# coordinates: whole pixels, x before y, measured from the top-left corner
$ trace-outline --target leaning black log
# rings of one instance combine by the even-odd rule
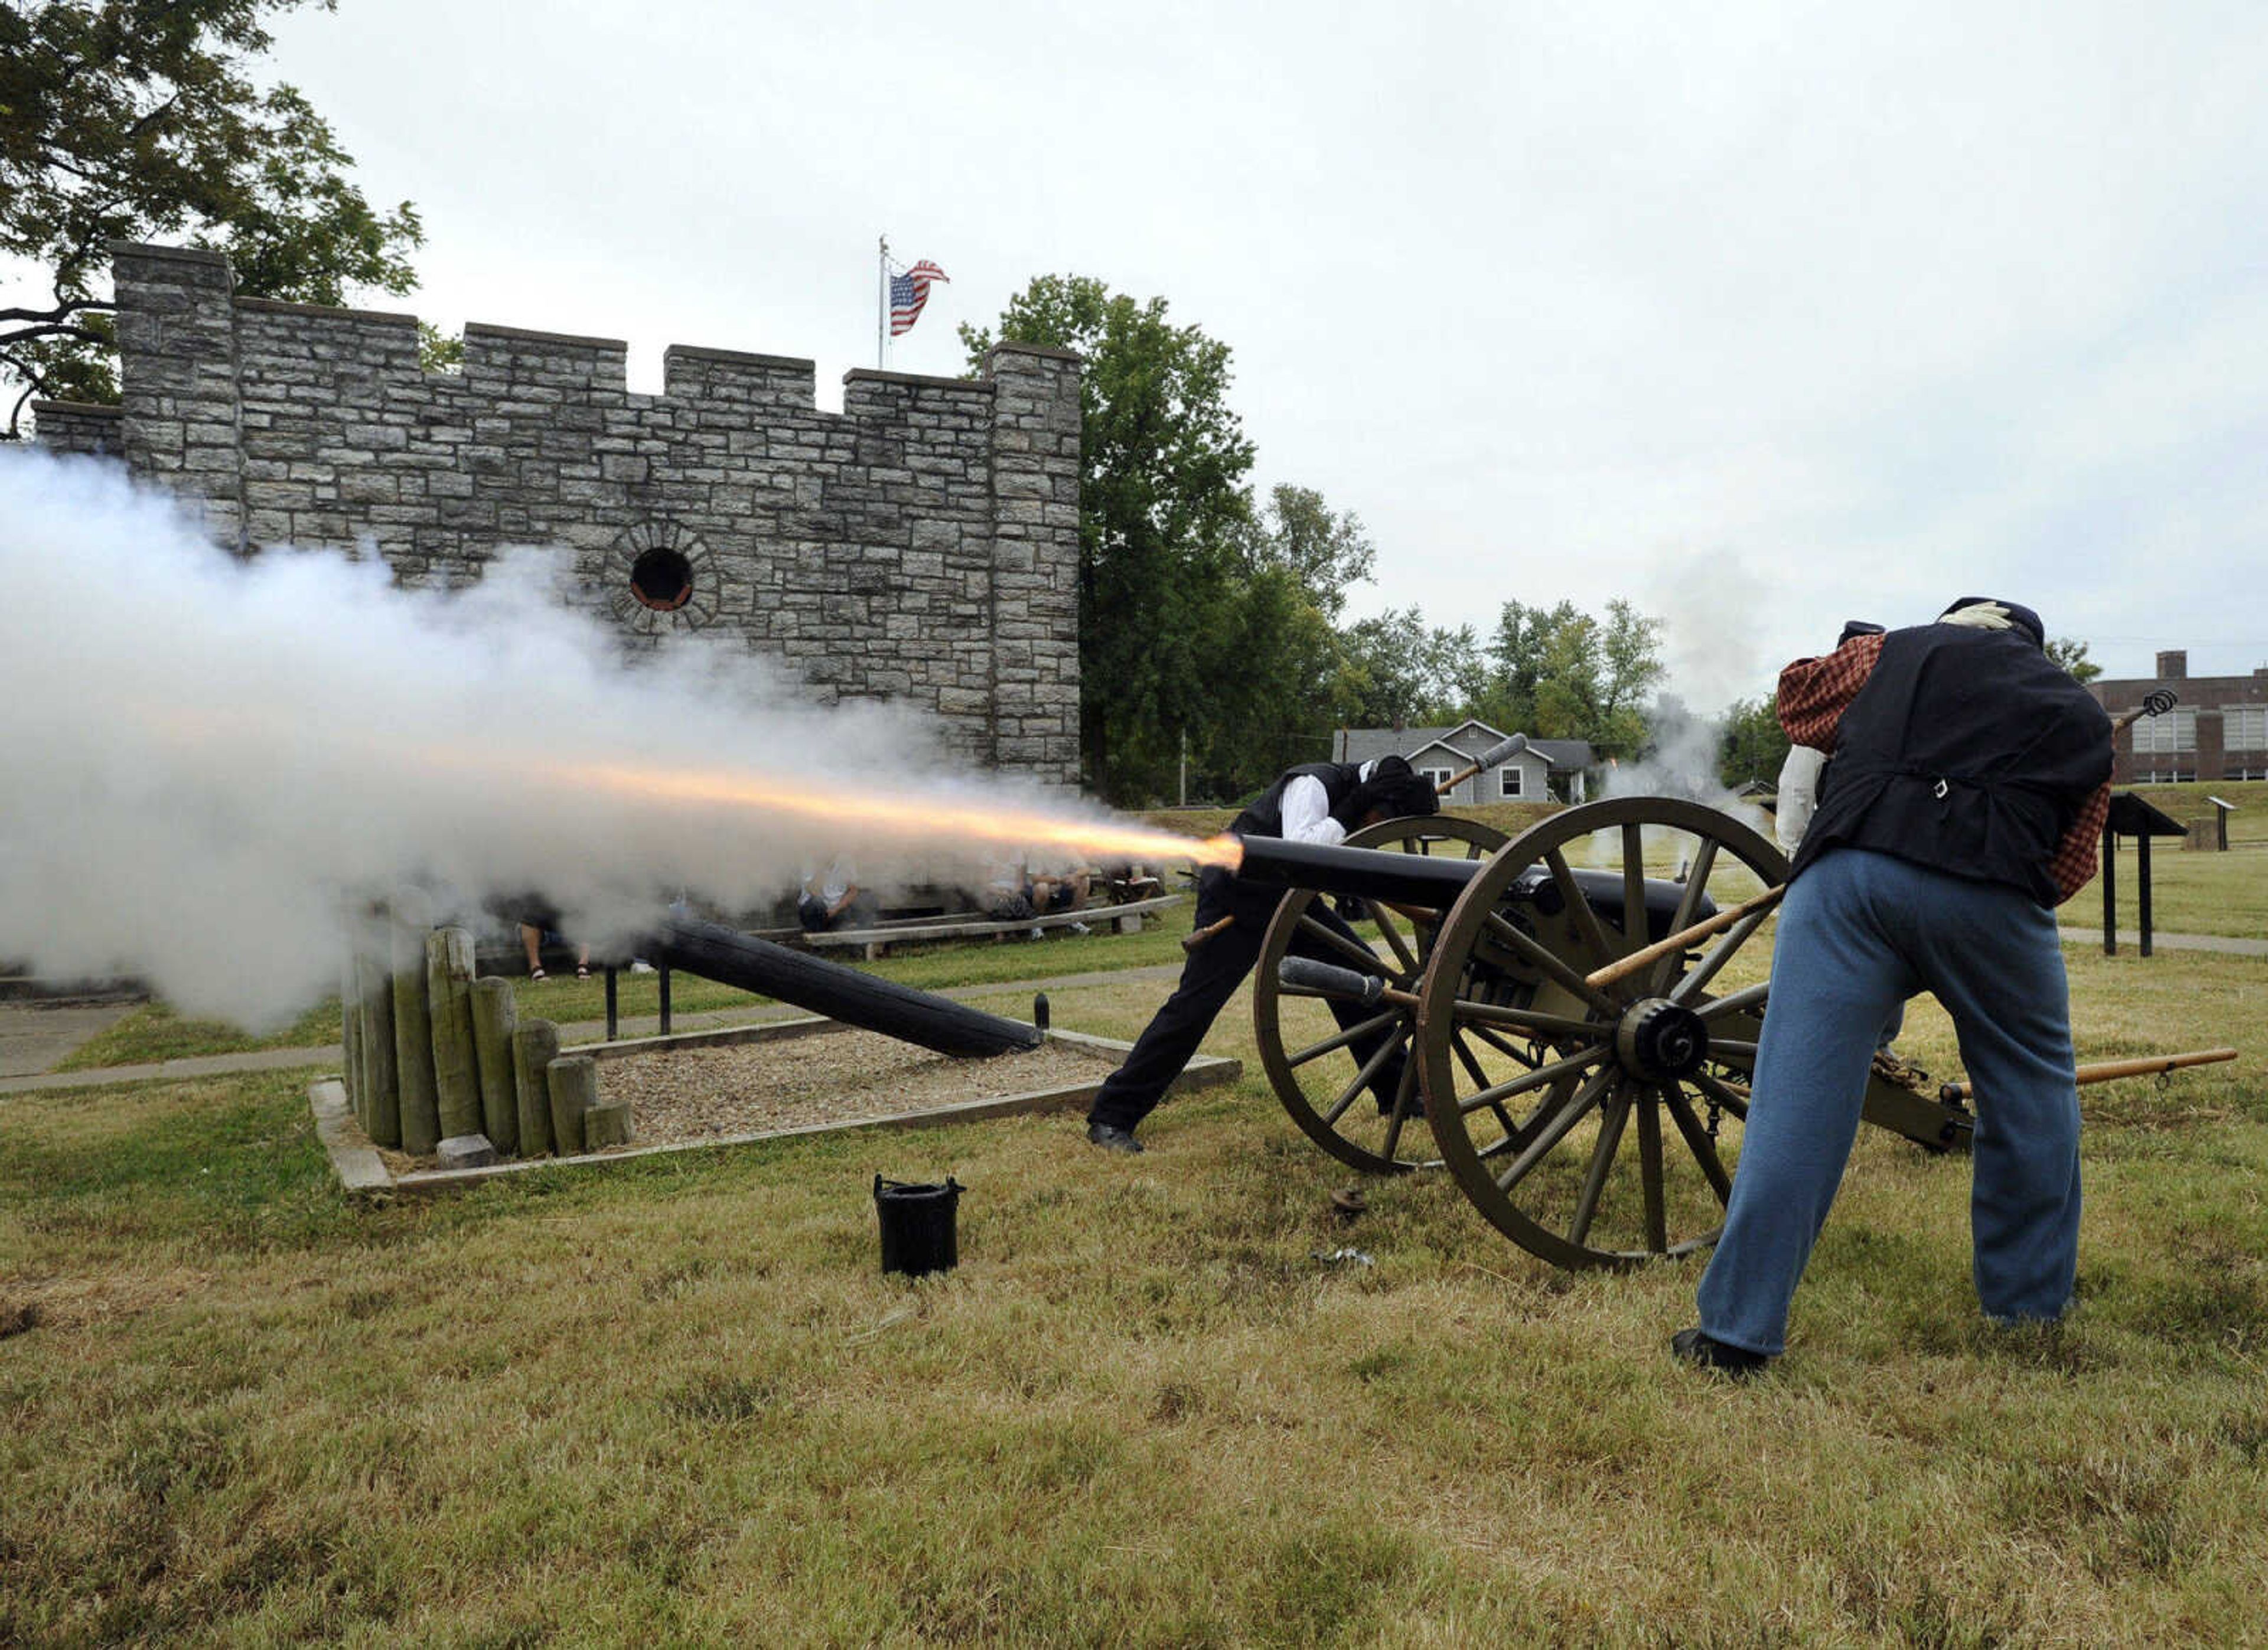
[[[647,953],[655,962],[770,997],[849,1024],[957,1057],[980,1057],[1038,1047],[1042,1035],[1030,1025],[983,1013],[943,997],[915,990],[696,918],[671,917],[663,924]]]

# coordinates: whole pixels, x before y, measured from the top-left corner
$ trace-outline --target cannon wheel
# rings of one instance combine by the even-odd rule
[[[1622,910],[1643,909],[1643,880],[1685,878],[1675,919],[1654,929],[1660,937],[1692,924],[1705,892],[1722,908],[1786,880],[1787,862],[1766,838],[1727,814],[1680,799],[1631,797],[1584,805],[1552,816],[1512,841],[1459,896],[1439,933],[1418,1009],[1418,1046],[1430,1124],[1446,1166],[1489,1221],[1533,1254],[1565,1268],[1618,1267],[1707,1249],[1719,1234],[1769,981],[1769,942],[1757,939],[1766,911],[1601,989],[1583,977],[1649,942],[1643,920],[1631,940],[1579,894],[1570,864],[1598,866],[1622,879]],[[1530,897],[1505,903],[1531,866]]]
[[[1353,948],[1314,917],[1322,895],[1296,890],[1285,895],[1266,934],[1255,976],[1256,1033],[1262,1064],[1291,1118],[1324,1151],[1362,1172],[1383,1174],[1439,1165],[1417,1094],[1419,1062],[1406,1057],[1415,1027],[1414,1010],[1383,1004],[1373,1022],[1405,1054],[1404,1102],[1387,1117],[1366,1089],[1363,1065],[1341,1039],[1336,1021],[1302,1014],[1309,1025],[1285,1026],[1293,1002],[1317,1000],[1281,985],[1278,968],[1302,933],[1326,960],[1385,978],[1390,986],[1414,993],[1423,975],[1442,913],[1395,910],[1376,900],[1362,900],[1363,915],[1375,925],[1388,954],[1380,956]],[[1346,846],[1482,860],[1504,844],[1505,834],[1477,821],[1442,815],[1382,821],[1349,836]]]

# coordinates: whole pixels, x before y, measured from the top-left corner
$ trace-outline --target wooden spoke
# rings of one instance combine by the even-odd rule
[[[1557,1114],[1542,1125],[1513,1162],[1493,1177],[1498,1191],[1508,1191],[1535,1168],[1615,1084],[1615,1073],[1610,1070],[1602,1070],[1579,1089]]]
[[[1722,1039],[1712,1036],[1709,1045],[1709,1052],[1712,1057],[1730,1057],[1735,1060],[1744,1058],[1752,1064],[1756,1054],[1757,1045],[1752,1041]]]
[[[1342,1028],[1337,1034],[1285,1057],[1286,1064],[1295,1068],[1391,1026],[1403,1016],[1399,1007],[1378,1014],[1353,1027]]]
[[[1607,1045],[1600,1043],[1548,1065],[1538,1067],[1505,1083],[1491,1086],[1459,1100],[1455,1109],[1467,1116],[1548,1085],[1565,1076],[1579,1074],[1591,1067],[1607,1050]]]
[[[1546,1035],[1595,1037],[1600,1028],[1594,1021],[1459,998],[1451,1005],[1458,1023],[1484,1024]]]
[[[1766,981],[1708,1001],[1695,1011],[1698,1018],[1708,1022],[1730,1015],[1762,1009],[1767,1005],[1771,982]]]
[[[1335,1124],[1344,1114],[1354,1099],[1365,1091],[1379,1072],[1401,1044],[1400,1039],[1390,1037],[1382,1041],[1380,1045],[1360,1066],[1355,1077],[1324,1115],[1326,1121]]]
[[[1395,955],[1398,969],[1403,976],[1413,976],[1420,970],[1418,958],[1404,939],[1390,912],[1378,902],[1366,899],[1364,903],[1371,919]]]
[[[1644,826],[1639,821],[1624,821],[1621,829],[1624,889],[1623,908],[1624,955],[1636,951],[1651,942],[1645,897]]]
[[[1401,1138],[1408,1119],[1409,1102],[1416,1092],[1418,1078],[1417,1062],[1406,1059],[1395,1093],[1392,1110],[1388,1119],[1383,1153],[1389,1158],[1395,1157]]]
[[[1489,1080],[1488,1076],[1465,1041],[1461,1028],[1452,1032],[1451,1036],[1453,1047],[1458,1060],[1476,1087],[1487,1087]]]
[[[1706,897],[1706,885],[1719,845],[1714,836],[1704,836],[1687,871],[1684,889],[1668,932],[1675,934],[1691,925],[1696,920],[1701,902]],[[1647,973],[1646,995],[1658,995],[1666,988],[1679,961],[1677,954],[1673,953],[1658,961]]]
[[[1654,1090],[1642,1089],[1636,1102],[1646,1243],[1654,1254],[1665,1254],[1668,1249],[1660,1108]]]
[[[1340,931],[1303,913],[1299,919],[1298,927],[1300,934],[1321,939],[1340,953],[1364,972],[1382,976],[1387,972],[1375,953]]]
[[[1572,918],[1580,942],[1587,949],[1591,968],[1600,967],[1624,954],[1612,946],[1594,911],[1584,895],[1563,854],[1556,847],[1546,851],[1542,858]]]
[[[1771,908],[1742,917],[1717,939],[1697,964],[1668,993],[1668,1001],[1685,1005],[1715,976],[1771,914]]]
[[[1518,930],[1512,924],[1491,911],[1484,922],[1488,936],[1510,948],[1523,960],[1605,1015],[1616,1014],[1619,1006],[1613,998],[1589,984],[1584,976],[1534,939]]]
[[[1748,1114],[1748,1096],[1703,1069],[1689,1074],[1686,1079],[1708,1096],[1713,1099],[1726,1110],[1744,1122]]]
[[[1731,1177],[1719,1158],[1715,1145],[1675,1080],[1662,1085],[1661,1094],[1685,1143],[1722,1205],[1730,1200]]]
[[[1585,1244],[1630,1114],[1630,1106],[1626,1096],[1617,1091],[1602,1108],[1599,1134],[1568,1230],[1568,1241],[1578,1246]]]
[[[1495,1031],[1483,1025],[1475,1025],[1469,1027],[1460,1027],[1458,1035],[1469,1034],[1506,1057],[1531,1069],[1537,1067],[1541,1063],[1540,1059],[1527,1050],[1516,1045]]]
[[[1464,1042],[1464,1033],[1461,1028],[1452,1032],[1452,1041],[1459,1059],[1476,1086],[1485,1087],[1488,1083],[1487,1075]],[[1489,1108],[1499,1123],[1507,1141],[1519,1142],[1523,1135],[1524,1125],[1516,1123],[1499,1103]]]

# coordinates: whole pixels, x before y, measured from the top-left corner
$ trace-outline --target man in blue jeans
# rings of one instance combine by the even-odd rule
[[[2111,746],[2108,715],[2045,652],[2039,616],[2016,603],[1964,596],[1932,624],[1850,638],[1828,656],[1793,663],[1779,678],[1779,718],[1793,741],[1832,754],[1778,918],[1771,999],[1759,1041],[1751,1103],[1723,1234],[1697,1291],[1701,1323],[1672,1337],[1677,1357],[1739,1376],[1753,1373],[1783,1351],[1789,1304],[1837,1189],[1857,1131],[1869,1063],[1888,1016],[1906,997],[1928,990],[1952,1017],[1977,1104],[1971,1198],[1974,1282],[1985,1315],[2002,1322],[2058,1318],[2073,1288],[2080,1211],[2079,1116],[2066,979],[2053,909],[2088,880],[2108,807]]]

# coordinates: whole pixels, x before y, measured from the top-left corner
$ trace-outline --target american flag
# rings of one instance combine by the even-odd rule
[[[949,280],[939,266],[924,260],[890,277],[890,336],[896,337],[913,328],[925,304],[931,283]]]

